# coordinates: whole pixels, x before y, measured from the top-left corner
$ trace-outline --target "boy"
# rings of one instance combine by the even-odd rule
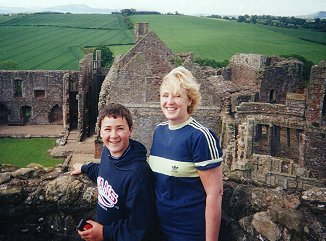
[[[97,241],[117,240],[122,241],[133,241],[156,240],[152,235],[155,221],[154,208],[155,203],[153,185],[153,175],[146,161],[146,148],[139,142],[130,139],[133,130],[132,123],[132,118],[128,109],[122,105],[113,103],[102,109],[99,114],[99,119],[100,135],[104,144],[102,152],[101,163],[94,163],[84,164],[78,163],[73,165],[74,169],[71,173],[73,175],[84,173],[93,181],[97,181],[98,193],[97,215],[96,221],[88,220],[87,222],[93,225],[91,229],[78,232],[82,239],[86,240]]]

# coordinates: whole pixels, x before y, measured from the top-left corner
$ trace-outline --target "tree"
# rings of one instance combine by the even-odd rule
[[[101,54],[102,66],[110,68],[113,62],[114,58],[113,59],[113,54],[109,47],[102,45],[101,45],[95,49],[93,55],[95,56],[96,49],[101,51]]]
[[[238,20],[236,21],[240,22],[244,22],[245,21],[245,17],[240,15],[239,17],[238,15]]]

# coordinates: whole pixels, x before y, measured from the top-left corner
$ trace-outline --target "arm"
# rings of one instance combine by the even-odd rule
[[[205,212],[206,232],[206,241],[217,241],[219,233],[221,220],[221,209],[223,190],[222,167],[223,166],[219,166],[208,170],[202,171],[198,171],[206,193],[206,208]]]
[[[77,163],[73,164],[73,166],[74,169],[69,173],[72,175],[77,175],[85,173],[88,177],[90,179],[95,182],[98,175],[99,169],[99,165],[101,164],[95,163],[84,164],[80,163]]]

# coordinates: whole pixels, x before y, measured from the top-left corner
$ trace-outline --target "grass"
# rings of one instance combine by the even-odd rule
[[[63,163],[63,159],[52,158],[47,151],[55,146],[55,139],[51,138],[40,138],[24,139],[4,138],[0,138],[0,163],[8,164],[12,164],[20,167],[24,167],[31,163],[35,163],[40,164],[45,167],[52,167],[58,164]]]
[[[7,22],[3,19],[7,16],[0,16],[0,61],[11,61],[17,63],[16,69],[23,70],[33,70],[42,69],[49,70],[53,69],[62,70],[77,70],[79,67],[79,61],[84,57],[86,49],[96,47],[100,45],[120,45],[133,43],[133,33],[124,24],[122,16],[118,15],[105,15],[95,14],[91,15],[65,14],[42,14],[36,15],[17,16],[17,18],[8,17]]]
[[[80,61],[88,50],[101,45],[108,45],[115,56],[128,52],[133,46],[133,30],[128,29],[122,16],[117,14],[112,15],[106,14],[33,14],[35,15],[0,16],[0,65],[9,61],[19,70],[36,70],[40,69],[51,70],[78,70]],[[275,55],[295,55],[303,57],[317,65],[322,59],[326,59],[326,33],[307,30],[278,28],[268,26],[258,25],[200,17],[168,15],[132,15],[131,22],[148,22],[150,30],[156,33],[170,49],[177,53],[184,52],[193,52],[195,57],[211,59],[221,62],[228,60],[236,53],[252,53],[270,56]]]
[[[258,25],[229,21],[188,16],[140,15],[134,15],[131,20],[141,22],[149,22],[149,28],[159,36],[167,45],[171,49],[175,52],[187,52],[192,51],[195,57],[214,59],[220,62],[228,60],[236,53],[250,53],[261,54],[269,56],[276,55],[299,55],[312,62],[318,64],[322,59],[326,59],[326,44],[321,40],[326,38],[326,33],[301,30],[277,29]]]

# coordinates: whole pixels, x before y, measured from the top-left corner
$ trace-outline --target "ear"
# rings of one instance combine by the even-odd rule
[[[129,130],[130,134],[129,132],[129,137],[132,137],[133,133],[133,128],[132,126]]]

